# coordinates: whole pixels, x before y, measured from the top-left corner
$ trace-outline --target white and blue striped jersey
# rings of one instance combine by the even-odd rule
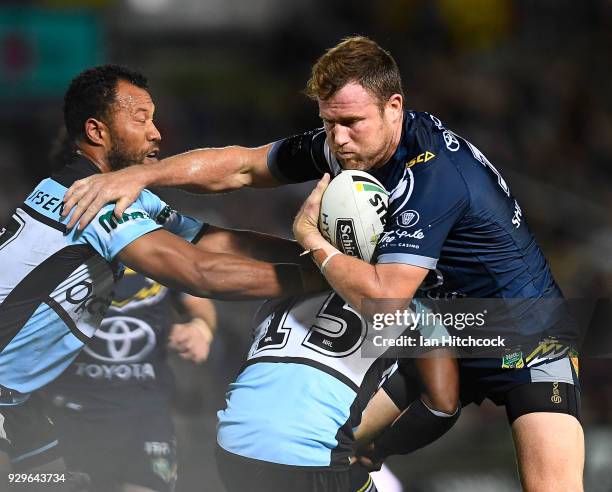
[[[395,359],[382,357],[362,357],[363,345],[369,342],[367,323],[338,295],[332,292],[266,302],[260,311],[252,345],[246,363],[235,382],[231,384],[227,395],[226,408],[218,413],[218,445],[226,451],[247,458],[275,464],[308,467],[312,469],[347,469],[352,454],[353,430],[360,423],[362,411],[383,378],[395,365]]]
[[[118,220],[114,217],[112,204],[105,206],[81,233],[74,229],[68,232],[60,215],[64,192],[76,180],[100,171],[86,158],[79,158],[51,178],[44,179],[16,210],[9,222],[0,232],[0,387],[20,393],[27,394],[47,384],[64,371],[99,326],[112,299],[114,285],[123,270],[116,260],[117,254],[127,245],[147,233],[163,227],[192,241],[204,228],[201,222],[178,214],[153,193],[145,190]]]

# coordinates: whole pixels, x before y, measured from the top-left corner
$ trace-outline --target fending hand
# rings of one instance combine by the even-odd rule
[[[66,217],[74,210],[66,229],[71,230],[78,222],[78,230],[83,230],[106,204],[116,200],[114,214],[117,218],[121,218],[125,210],[135,201],[146,186],[144,178],[144,170],[139,166],[133,166],[114,172],[94,175],[75,181],[64,195],[64,204],[61,215]]]

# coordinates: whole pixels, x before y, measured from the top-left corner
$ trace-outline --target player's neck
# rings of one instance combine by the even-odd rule
[[[79,155],[84,157],[88,159],[103,173],[107,173],[112,171],[106,160],[102,158],[102,156],[97,155],[98,153],[90,149],[79,146],[76,152]]]

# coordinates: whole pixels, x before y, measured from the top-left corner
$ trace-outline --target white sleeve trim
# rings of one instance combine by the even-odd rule
[[[403,253],[387,253],[379,256],[376,263],[396,263],[407,264],[429,269],[431,270],[436,268],[438,259],[429,257]]]

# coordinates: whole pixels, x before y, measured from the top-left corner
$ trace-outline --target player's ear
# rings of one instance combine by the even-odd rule
[[[394,120],[401,117],[403,108],[403,96],[400,94],[393,94],[387,101],[385,105],[385,111],[389,113],[389,116]]]
[[[104,146],[108,137],[108,129],[106,125],[101,121],[97,119],[93,118],[88,118],[84,125],[84,129],[85,137],[91,144],[95,145]]]

